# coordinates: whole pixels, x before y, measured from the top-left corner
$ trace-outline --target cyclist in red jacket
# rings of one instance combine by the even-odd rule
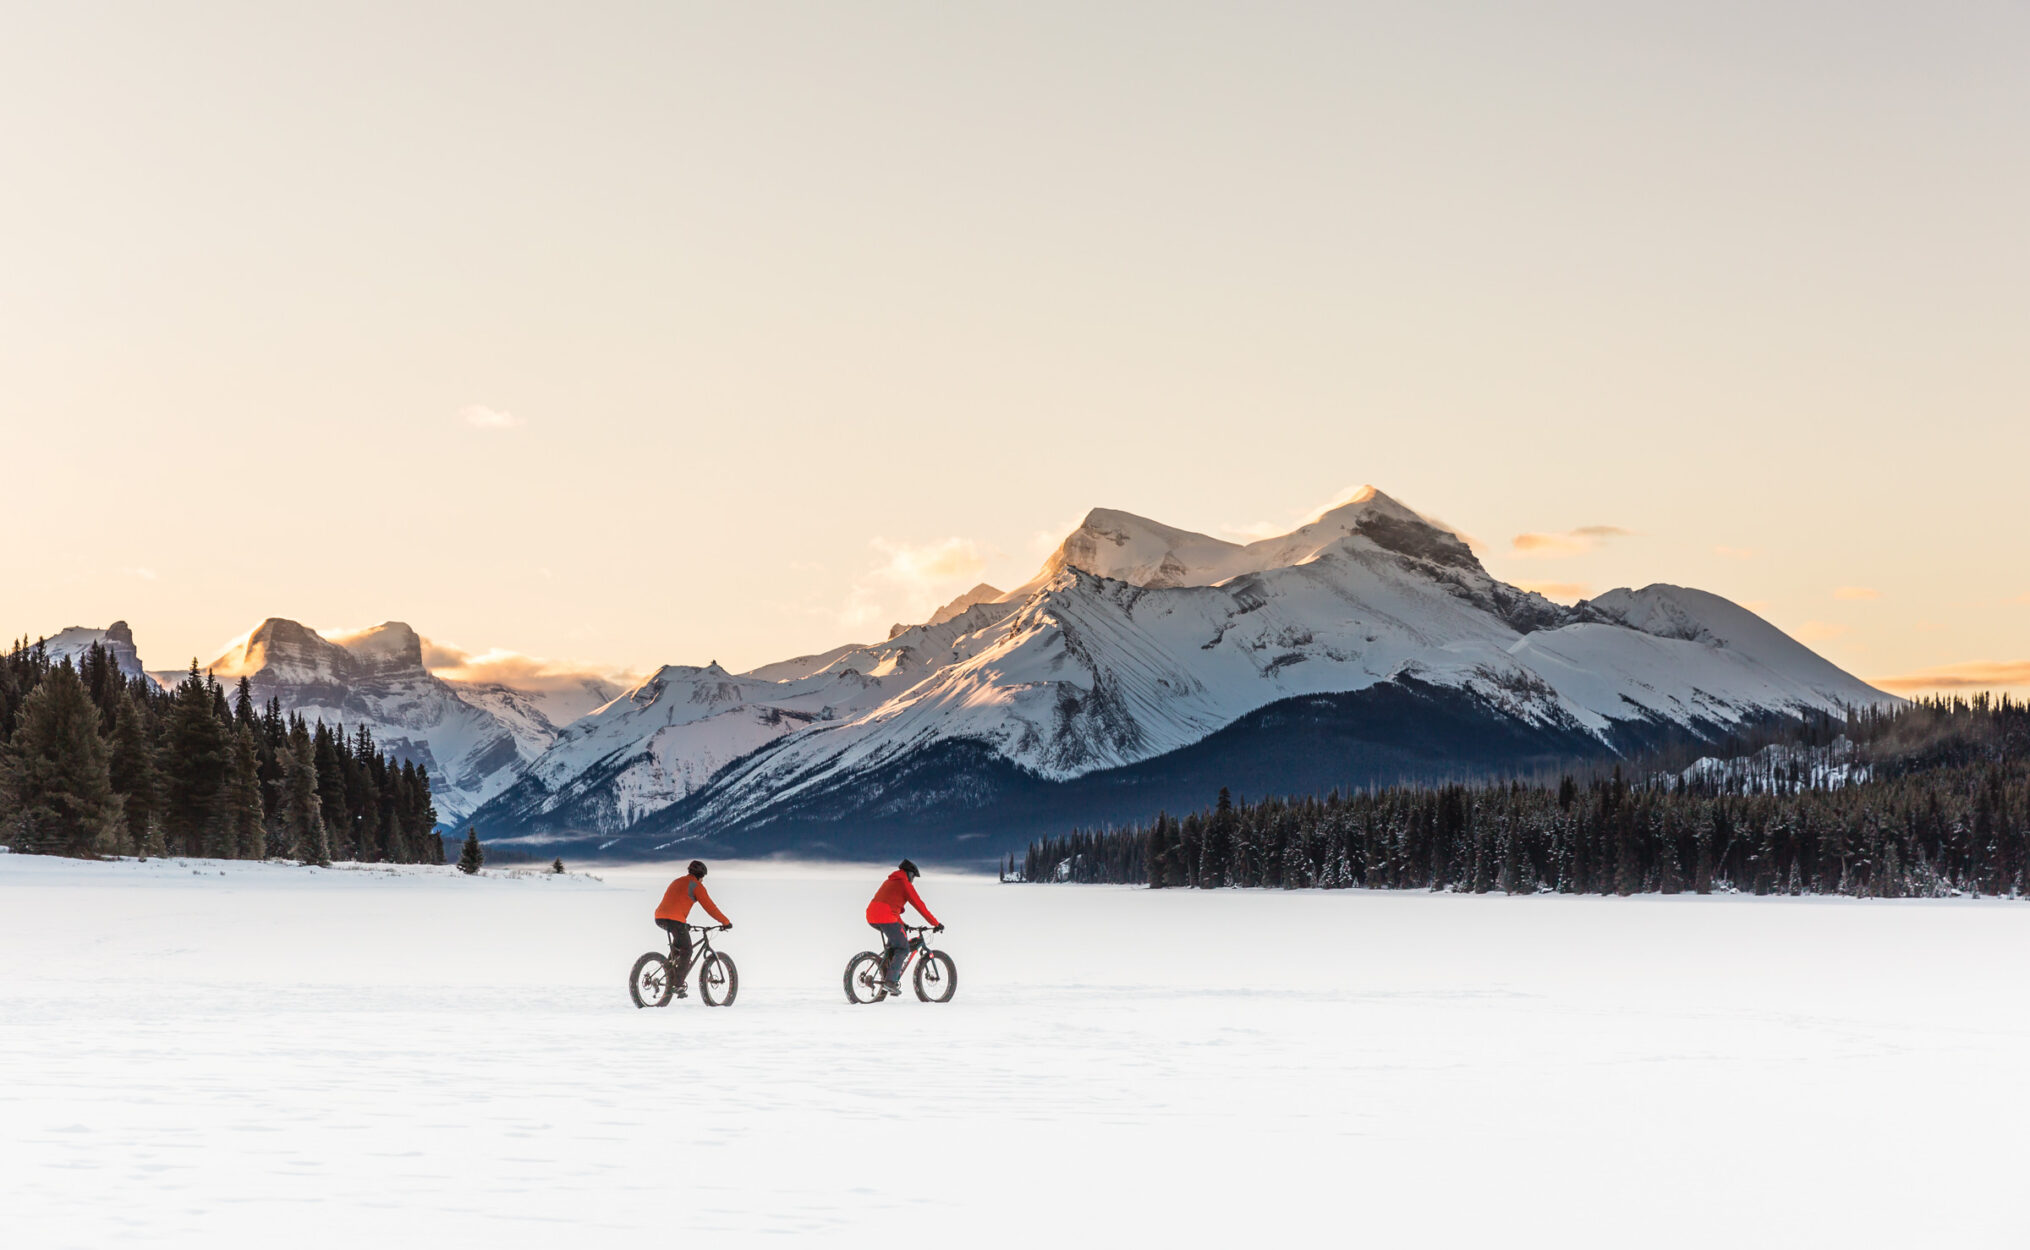
[[[942,932],[943,926],[928,910],[912,883],[921,874],[912,861],[903,859],[884,881],[868,905],[865,915],[868,924],[882,934],[887,952],[882,988],[889,996],[899,995],[901,972],[910,948],[910,940],[902,922],[904,905],[913,906],[935,931]]]
[[[669,935],[672,962],[676,964],[675,992],[678,997],[687,997],[685,981],[694,948],[687,921],[693,906],[699,905],[725,928],[731,928],[731,922],[715,904],[703,883],[708,867],[701,861],[694,860],[689,864],[686,875],[671,882],[655,912],[656,924]]]

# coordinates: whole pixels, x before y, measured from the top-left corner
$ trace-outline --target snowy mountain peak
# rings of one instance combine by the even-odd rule
[[[1455,535],[1369,484],[1290,532],[1243,545],[1168,526],[1127,512],[1096,507],[1048,559],[1036,577],[1009,598],[1021,597],[1047,585],[1067,566],[1150,589],[1217,585],[1234,577],[1307,563],[1335,544],[1359,537],[1401,556],[1478,573],[1483,571],[1467,546]]]
[[[267,676],[270,680],[294,684],[334,680],[351,667],[347,653],[306,626],[285,618],[268,618],[206,667],[219,678]]]
[[[933,627],[944,624],[960,616],[977,604],[995,602],[1005,598],[1005,593],[987,583],[980,583],[940,607],[923,625]],[[888,637],[892,640],[918,626],[897,623],[891,626]]]
[[[74,666],[80,665],[93,644],[102,646],[111,656],[120,672],[131,679],[144,676],[144,669],[137,652],[132,632],[127,623],[123,620],[114,622],[103,630],[80,626],[68,627],[44,641],[45,652],[55,661],[69,659]]]
[[[1067,567],[1151,588],[1212,584],[1234,574],[1236,557],[1245,550],[1238,544],[1178,529],[1123,511],[1096,507],[1053,553],[1025,591],[1049,582]]]
[[[371,671],[384,673],[421,671],[423,667],[422,648],[423,640],[410,626],[402,622],[387,622],[359,632],[335,637],[331,641],[342,647]]]

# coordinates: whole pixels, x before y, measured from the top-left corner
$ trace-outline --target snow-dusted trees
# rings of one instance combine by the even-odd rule
[[[1157,888],[1181,886],[1426,888],[1481,892],[1668,893],[1725,889],[1759,893],[1839,893],[1884,896],[1966,893],[2030,895],[2030,706],[1984,698],[1857,714],[1833,734],[1823,725],[1795,726],[1788,742],[1759,727],[1762,765],[1648,769],[1638,783],[1620,766],[1584,781],[1407,787],[1237,804],[1223,791],[1212,809],[1178,818],[1162,813],[1146,826],[1039,839],[1029,847],[1020,876],[1029,881],[1141,882]]]

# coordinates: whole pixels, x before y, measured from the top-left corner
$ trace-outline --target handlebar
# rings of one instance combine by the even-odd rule
[[[904,927],[907,932],[918,933],[937,931],[941,931],[944,926],[922,925],[918,926],[906,925]]]
[[[699,925],[686,923],[686,927],[694,931],[703,932],[721,931],[733,927],[729,924],[719,925]]]

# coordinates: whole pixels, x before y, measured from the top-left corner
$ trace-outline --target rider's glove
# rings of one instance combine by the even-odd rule
[[[722,930],[730,930],[733,926],[731,922],[726,922],[720,926]]]
[[[944,926],[940,925],[933,926],[933,931],[937,933],[942,933],[944,930]]]

